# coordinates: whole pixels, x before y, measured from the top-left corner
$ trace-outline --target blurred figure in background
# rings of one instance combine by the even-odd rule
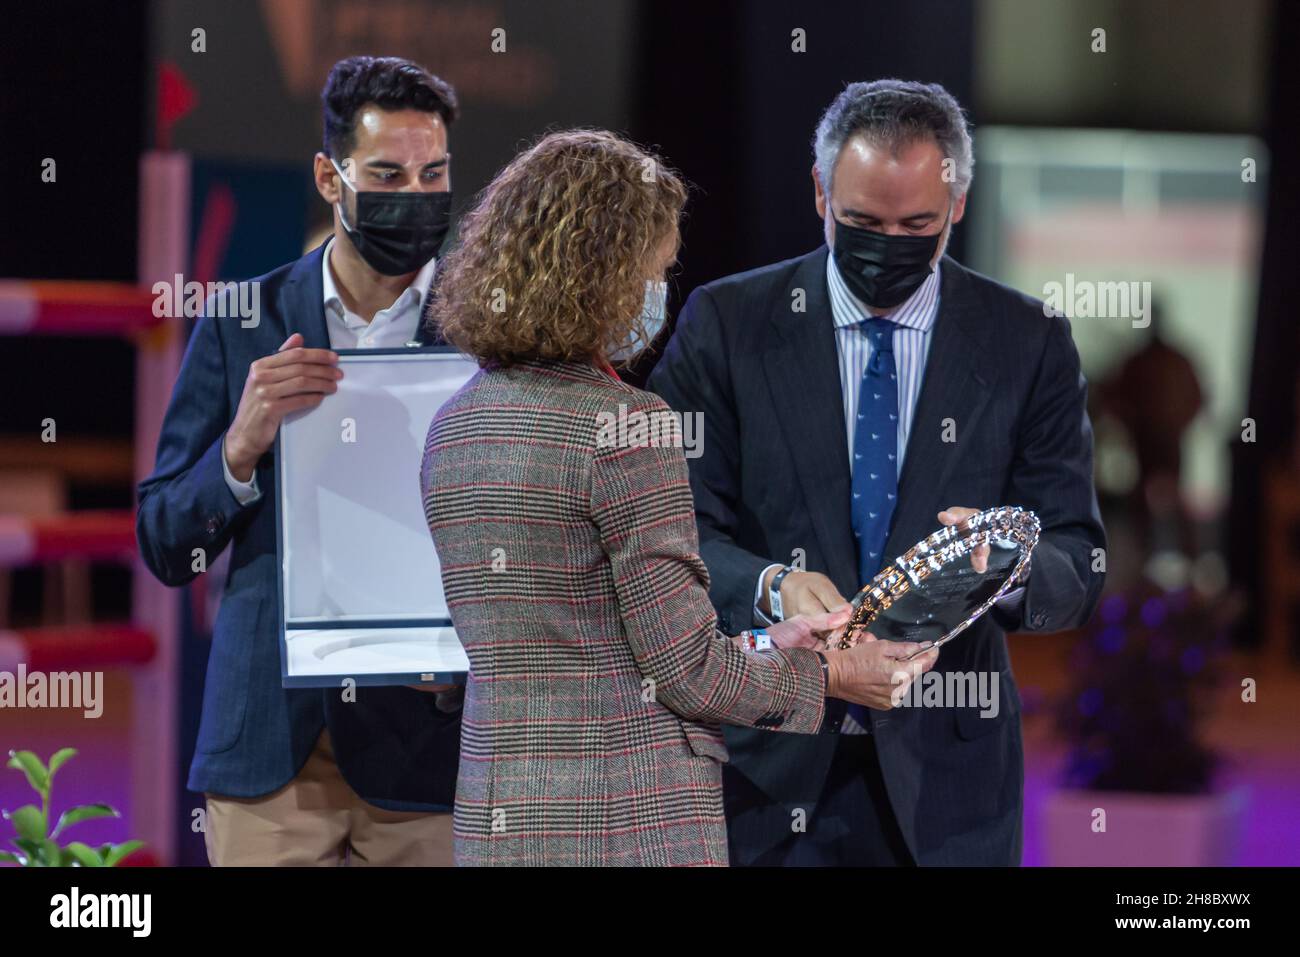
[[[1099,388],[1101,410],[1123,425],[1131,440],[1140,476],[1131,496],[1132,515],[1146,555],[1173,550],[1193,559],[1197,552],[1195,529],[1184,507],[1180,489],[1183,437],[1205,404],[1197,374],[1190,359],[1167,341],[1163,300],[1152,298],[1148,337],[1140,349],[1128,357]]]

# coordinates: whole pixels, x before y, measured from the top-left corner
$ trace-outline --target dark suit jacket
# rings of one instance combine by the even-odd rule
[[[940,305],[906,452],[886,555],[897,555],[938,527],[937,513],[949,506],[1018,505],[1033,509],[1044,523],[1022,607],[1013,615],[997,609],[943,649],[936,671],[1000,672],[1000,714],[981,719],[978,708],[906,708],[872,712],[873,730],[890,800],[910,850],[920,864],[1014,864],[1020,861],[1023,772],[1019,696],[1011,671],[1004,628],[1049,632],[1078,626],[1091,614],[1104,580],[1092,570],[1094,550],[1105,544],[1092,481],[1092,435],[1085,409],[1086,387],[1066,319],[1045,317],[1041,303],[944,258]],[[827,248],[807,255],[712,283],[694,291],[649,385],[677,411],[703,413],[703,455],[689,461],[702,553],[711,577],[710,596],[729,635],[751,625],[755,584],[763,567],[803,551],[807,570],[825,573],[849,598],[860,588],[850,516],[850,477],[836,345],[825,277]],[[838,736],[794,736],[726,728],[733,772],[743,775],[773,801],[761,820],[737,822],[748,846],[733,847],[733,862],[744,863],[790,837],[790,808],[815,809]],[[956,429],[956,442],[942,441],[948,419]],[[801,289],[806,311],[793,311]]]
[[[307,347],[329,348],[322,289],[322,247],[260,278],[260,323],[244,329],[239,318],[199,318],[192,332],[159,439],[154,471],[138,488],[137,534],[144,563],[165,585],[180,586],[195,578],[193,549],[204,549],[209,564],[229,545],[233,548],[229,574],[212,639],[197,746],[187,785],[193,790],[235,797],[264,796],[289,782],[305,763],[323,727],[328,724],[338,765],[351,787],[368,802],[396,810],[448,810],[453,802],[458,759],[460,715],[438,711],[434,695],[406,688],[356,688],[356,703],[343,703],[340,689],[284,689],[281,682],[280,621],[276,558],[277,502],[273,451],[265,454],[255,470],[262,497],[241,507],[225,483],[221,459],[224,433],[234,418],[251,362],[273,352],[294,330],[303,334]],[[413,479],[406,493],[418,495]]]

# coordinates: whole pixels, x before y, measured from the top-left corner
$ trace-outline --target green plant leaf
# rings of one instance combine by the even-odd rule
[[[0,862],[6,862],[21,865],[25,865],[27,859],[6,851],[0,851]]]
[[[41,844],[40,858],[42,866],[53,867],[58,867],[63,865],[63,859],[62,851],[58,844],[52,840],[47,838]]]
[[[113,867],[136,850],[144,846],[144,842],[139,840],[131,840],[121,844],[105,846],[109,849],[102,854],[104,866]]]
[[[9,751],[10,758],[6,765],[10,768],[24,771],[31,787],[43,795],[47,792],[49,783],[49,775],[48,771],[37,755],[30,751]]]
[[[62,748],[52,756],[49,762],[48,769],[47,780],[51,781],[59,768],[70,759],[78,754],[77,748]]]
[[[70,842],[64,850],[65,853],[75,859],[80,865],[88,867],[104,867],[104,861],[96,850],[81,842]]]
[[[68,809],[61,816],[51,835],[52,837],[56,837],[66,828],[86,820],[108,817],[120,817],[119,813],[112,807],[104,804],[78,806]]]
[[[16,832],[21,838],[34,842],[40,842],[46,838],[44,818],[41,810],[33,805],[25,805],[12,812],[4,811],[4,817],[12,822]]]
[[[30,860],[39,852],[40,846],[39,842],[22,838],[18,838],[12,841],[12,844],[20,849],[26,857]]]

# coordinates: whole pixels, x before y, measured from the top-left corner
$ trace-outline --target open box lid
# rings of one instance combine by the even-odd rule
[[[429,424],[437,410],[478,371],[477,363],[448,348],[413,348],[337,351],[343,375],[338,389],[313,409],[287,416],[278,431],[276,453],[278,512],[277,551],[280,587],[282,676],[285,687],[336,686],[349,677],[360,686],[462,681],[469,663],[455,635],[442,586],[440,568],[423,510],[419,473]]]

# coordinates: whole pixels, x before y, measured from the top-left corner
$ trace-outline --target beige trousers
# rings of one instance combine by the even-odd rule
[[[336,866],[346,864],[380,866],[453,866],[452,813],[391,812],[366,803],[346,783],[335,761],[327,730],[323,732],[305,766],[293,780],[270,795],[248,799],[206,794],[207,820],[204,834],[209,863],[214,866]]]

